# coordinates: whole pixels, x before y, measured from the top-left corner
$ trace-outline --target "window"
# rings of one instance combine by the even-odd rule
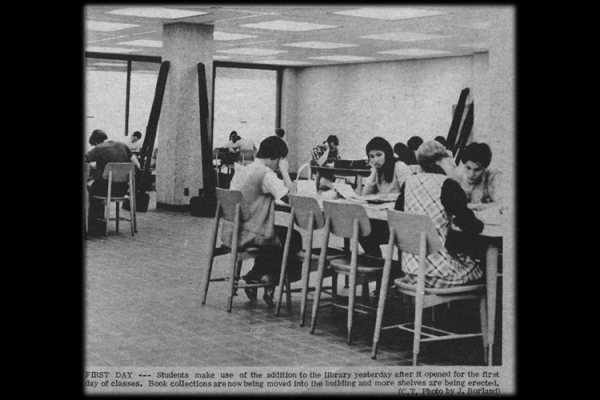
[[[251,140],[258,148],[261,141],[268,136],[273,135],[276,127],[277,103],[277,71],[256,69],[217,67],[215,75],[214,104],[213,133],[213,147],[222,147],[228,142],[230,131],[236,131],[241,137]]]

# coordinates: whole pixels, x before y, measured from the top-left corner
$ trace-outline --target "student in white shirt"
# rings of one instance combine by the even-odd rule
[[[242,191],[246,202],[242,207],[242,218],[243,224],[238,242],[241,247],[258,247],[262,248],[261,255],[256,258],[252,270],[242,278],[249,283],[262,282],[271,284],[263,298],[268,305],[273,307],[273,296],[275,287],[279,281],[280,266],[283,255],[283,245],[287,232],[287,228],[275,224],[275,200],[282,200],[287,202],[287,193],[294,187],[289,175],[289,167],[287,159],[288,149],[284,141],[276,136],[270,136],[263,140],[253,162],[247,165],[237,167],[230,184],[230,189]],[[290,276],[290,281],[300,280],[301,262],[296,253],[302,249],[302,239],[300,233],[294,230],[291,240],[290,255],[288,269]],[[222,240],[225,245],[231,246],[233,228],[228,224],[223,226],[222,235]],[[250,299],[256,299],[256,289],[247,289],[246,293]],[[283,180],[277,178],[277,172],[281,173]]]

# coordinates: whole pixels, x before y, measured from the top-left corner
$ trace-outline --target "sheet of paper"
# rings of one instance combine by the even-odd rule
[[[349,184],[341,182],[335,182],[334,185],[335,190],[343,197],[347,199],[356,198],[358,197],[354,190]]]

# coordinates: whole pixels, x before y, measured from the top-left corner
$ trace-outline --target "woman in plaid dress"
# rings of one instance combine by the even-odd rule
[[[439,251],[427,256],[427,265],[425,273],[425,286],[432,288],[444,288],[469,284],[482,278],[483,274],[478,261],[465,253],[458,251],[457,243],[448,241],[451,222],[465,232],[470,233],[480,233],[483,229],[483,224],[467,206],[467,198],[459,183],[448,176],[454,176],[455,164],[442,145],[436,141],[429,141],[422,144],[417,151],[416,158],[424,172],[413,175],[406,180],[396,203],[395,209],[411,213],[431,216],[443,246]],[[404,280],[408,283],[416,284],[419,265],[418,260],[413,254],[402,254],[402,269],[405,274]]]

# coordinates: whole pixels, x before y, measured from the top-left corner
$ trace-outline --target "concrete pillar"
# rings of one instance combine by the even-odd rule
[[[200,133],[199,94],[197,64],[201,61],[205,66],[209,104],[209,115],[212,115],[211,101],[212,97],[212,61],[214,49],[213,40],[214,26],[208,25],[185,23],[163,25],[163,61],[170,61],[170,68],[159,122],[160,146],[156,179],[156,192],[157,207],[187,210],[190,198],[198,195],[199,189],[203,188],[203,181]]]

